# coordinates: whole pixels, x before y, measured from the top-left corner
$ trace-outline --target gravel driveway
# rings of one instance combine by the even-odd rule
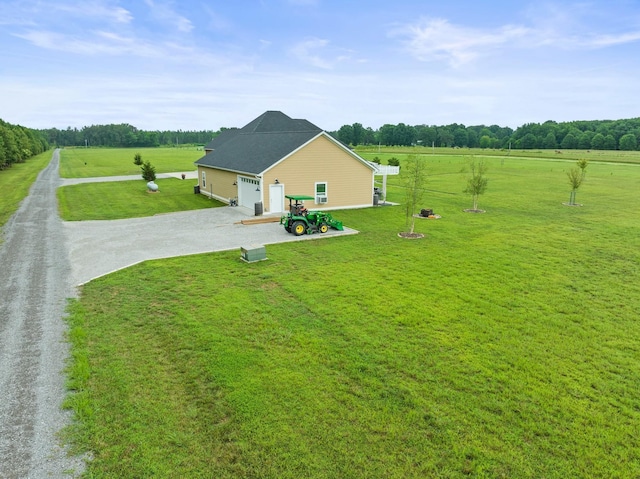
[[[69,470],[82,471],[82,461],[77,458],[69,458],[58,445],[56,434],[69,420],[69,415],[62,411],[61,406],[65,393],[63,369],[68,350],[64,337],[66,326],[63,320],[66,298],[75,295],[68,280],[71,270],[62,223],[56,211],[55,191],[60,182],[58,174],[59,153],[56,149],[48,167],[41,172],[24,202],[4,228],[4,242],[0,248],[0,478],[44,478],[70,477]]]
[[[277,223],[243,225],[238,222],[252,216],[253,212],[241,207],[225,207],[161,215],[145,218],[110,221],[64,222],[58,217],[55,190],[64,183],[58,176],[59,153],[56,149],[48,167],[41,172],[24,202],[4,228],[4,241],[0,250],[0,478],[66,478],[78,475],[84,468],[80,457],[68,457],[55,436],[69,422],[70,416],[60,408],[66,393],[63,372],[69,349],[64,337],[66,325],[63,319],[67,298],[76,296],[76,286],[100,276],[145,260],[223,250],[238,249],[242,246],[314,239],[358,233],[348,227],[342,232],[332,230],[327,234],[296,237],[288,233]]]

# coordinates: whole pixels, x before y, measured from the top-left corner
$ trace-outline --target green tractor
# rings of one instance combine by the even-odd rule
[[[289,202],[289,213],[281,217],[280,224],[283,224],[285,228],[288,232],[298,236],[305,234],[311,234],[317,232],[326,233],[330,227],[340,231],[344,229],[341,221],[335,220],[329,213],[318,211],[309,211],[304,207],[303,200],[313,200],[313,197],[301,195],[285,195]]]

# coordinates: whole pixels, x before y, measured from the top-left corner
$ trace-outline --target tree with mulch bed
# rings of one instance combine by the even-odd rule
[[[398,234],[400,237],[413,239],[422,238],[424,234],[414,232],[415,224],[415,212],[422,200],[424,196],[427,179],[427,172],[425,162],[418,160],[416,156],[412,155],[407,158],[405,165],[403,177],[405,196],[405,205],[406,223],[411,229],[407,232],[402,232]]]

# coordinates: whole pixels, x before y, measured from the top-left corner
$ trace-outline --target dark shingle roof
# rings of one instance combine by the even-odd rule
[[[232,136],[238,133],[237,127],[232,129],[228,129],[224,130],[209,142],[204,148],[206,150],[212,150],[216,148],[216,147],[224,142]]]
[[[259,174],[322,132],[320,128],[305,120],[293,119],[278,111],[268,111],[240,129],[225,130],[208,144],[205,148],[214,150],[198,160],[194,164],[254,174]]]

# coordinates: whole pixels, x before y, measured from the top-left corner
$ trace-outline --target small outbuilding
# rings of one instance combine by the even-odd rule
[[[313,196],[315,201],[307,203],[307,208],[336,209],[373,206],[374,166],[320,128],[306,120],[291,118],[279,111],[267,111],[240,129],[225,129],[205,147],[205,156],[196,161],[200,193],[227,203],[234,203],[252,209],[259,202],[267,213],[283,213],[285,209],[285,194],[303,194]]]

